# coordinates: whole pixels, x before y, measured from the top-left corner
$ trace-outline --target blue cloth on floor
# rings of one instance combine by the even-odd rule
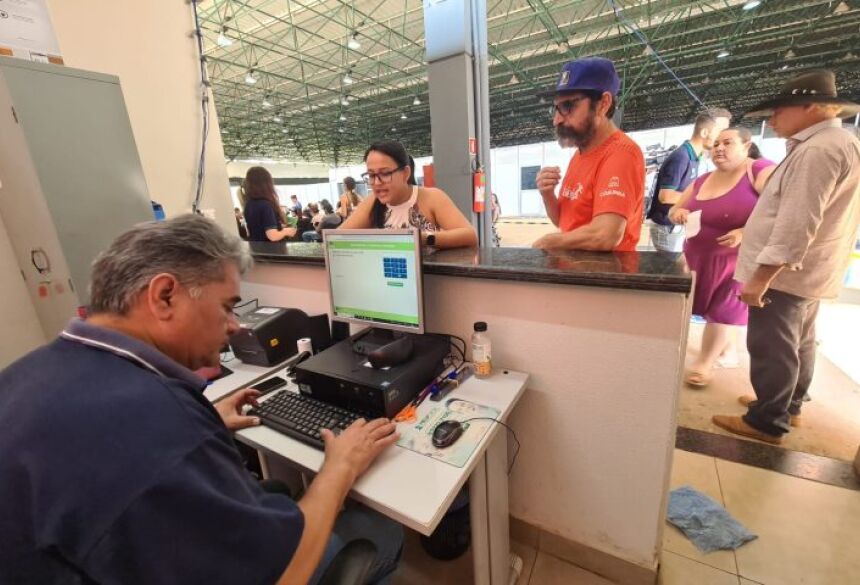
[[[669,521],[683,531],[699,550],[705,553],[723,549],[736,549],[748,541],[756,539],[756,535],[734,519],[721,505],[706,495],[699,492],[688,486],[684,486],[670,492],[667,517]]]

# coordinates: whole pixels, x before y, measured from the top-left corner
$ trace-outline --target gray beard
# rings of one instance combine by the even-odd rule
[[[559,145],[564,148],[571,147],[583,148],[588,146],[594,138],[596,131],[593,115],[586,122],[585,127],[582,131],[578,131],[563,125],[556,126],[556,133]]]

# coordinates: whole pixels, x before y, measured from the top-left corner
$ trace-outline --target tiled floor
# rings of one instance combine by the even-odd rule
[[[722,503],[733,516],[759,537],[737,550],[702,554],[676,529],[667,523],[664,534],[660,584],[668,585],[860,585],[860,492],[844,489],[676,449],[672,477],[672,488],[689,485]],[[394,581],[395,585],[466,584],[472,581],[471,558],[468,553],[451,564],[432,560],[421,550],[417,535],[411,533],[407,540],[403,563]],[[608,581],[562,560],[517,543],[512,543],[513,550],[523,558],[525,567],[517,585],[612,585]]]
[[[854,375],[859,376],[856,343],[854,339],[839,338],[836,333],[836,322],[851,323],[847,316],[854,312],[841,305],[829,305],[822,308],[818,323],[820,346],[810,393],[812,401],[803,406],[803,426],[794,429],[783,437],[783,448],[852,462],[860,442],[860,384],[829,357],[837,357],[842,365],[847,367],[853,362]],[[748,354],[742,348],[740,369],[716,369],[714,379],[707,388],[698,389],[683,385],[680,390],[678,424],[683,427],[729,436],[735,436],[715,426],[710,419],[715,414],[741,415],[747,410],[736,401],[740,395],[754,395],[749,381]],[[699,349],[703,326],[693,324],[690,329],[687,361],[692,362]],[[856,332],[857,328],[843,325],[847,332]],[[846,354],[849,350],[854,352],[850,359]]]

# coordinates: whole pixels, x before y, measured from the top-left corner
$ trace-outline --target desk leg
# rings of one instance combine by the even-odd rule
[[[269,469],[268,461],[267,456],[265,452],[261,450],[257,450],[258,459],[260,466],[262,474],[262,479],[268,479],[271,477]]]
[[[510,569],[509,519],[508,504],[507,445],[505,432],[498,432],[479,463],[472,473],[469,482],[471,530],[475,585],[508,585]]]

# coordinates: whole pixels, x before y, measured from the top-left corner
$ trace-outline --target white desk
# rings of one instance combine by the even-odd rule
[[[275,375],[279,375],[285,378],[285,364],[289,363],[289,359],[274,366],[264,367],[242,363],[237,357],[223,363],[223,365],[234,372],[208,385],[204,392],[204,396],[211,402],[215,402],[240,389],[246,388],[263,379]]]
[[[507,431],[502,425],[493,423],[463,468],[459,468],[396,446],[385,451],[356,483],[350,495],[367,506],[425,535],[433,532],[468,478],[470,484],[470,510],[475,579],[476,584],[507,585],[509,581],[510,561],[508,514],[508,466]],[[505,421],[523,393],[528,379],[527,374],[499,369],[494,375],[487,379],[471,378],[447,396],[460,398],[499,409],[499,420]],[[266,454],[277,456],[306,472],[316,473],[323,463],[324,453],[264,426],[241,430],[236,435],[238,439]],[[419,407],[418,419],[436,404],[427,399]],[[212,394],[225,395],[229,393],[215,389]],[[221,380],[227,385],[228,377]]]

